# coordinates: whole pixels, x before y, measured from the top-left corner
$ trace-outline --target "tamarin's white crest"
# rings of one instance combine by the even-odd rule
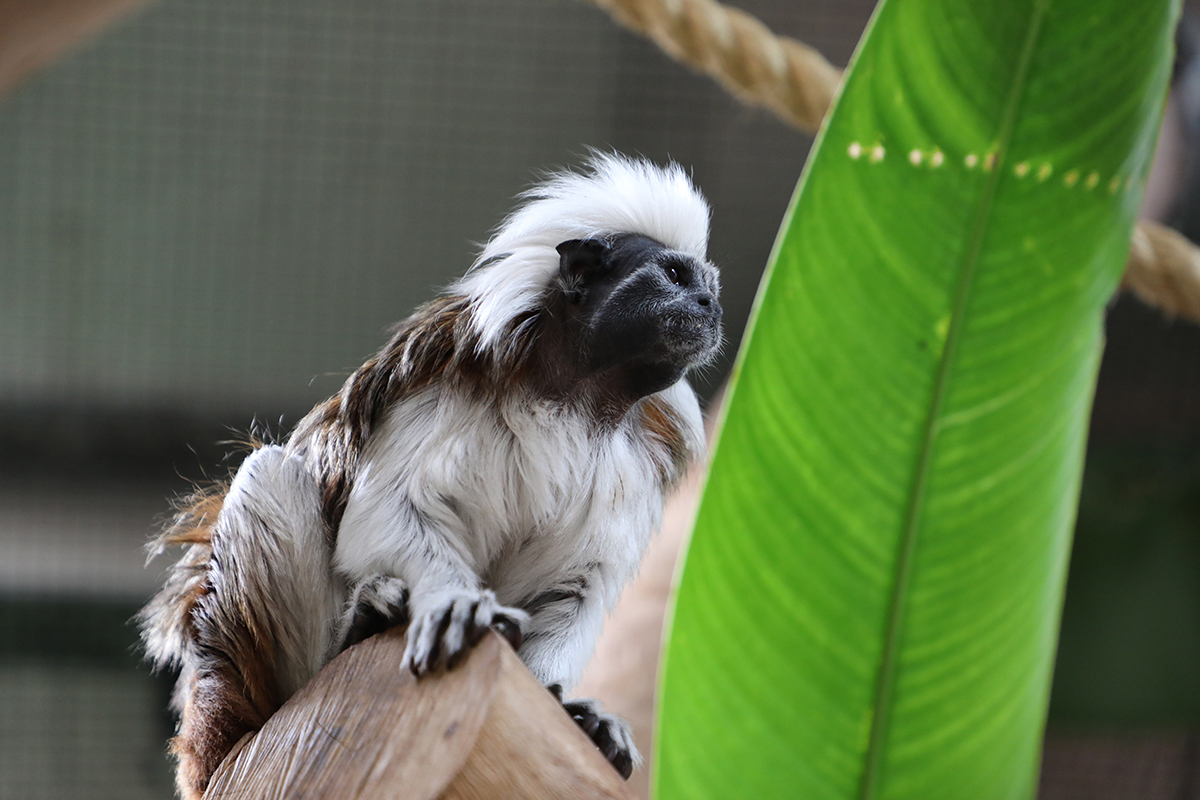
[[[408,624],[404,665],[418,676],[456,665],[490,627],[505,634],[533,673],[558,696],[575,685],[594,647],[605,614],[636,570],[647,540],[660,523],[664,496],[703,451],[702,415],[685,373],[713,360],[721,340],[717,270],[706,260],[709,208],[678,164],[664,168],[614,155],[596,154],[582,173],[557,173],[524,195],[523,202],[496,232],[466,276],[399,325],[390,342],[302,420],[283,445],[261,445],[246,458],[228,485],[190,497],[155,546],[187,545],[164,587],[140,615],[146,651],[158,665],[182,668],[173,705],[182,718],[174,743],[181,794],[199,798],[221,759],[343,648],[392,625]],[[567,700],[564,705],[626,778],[638,759],[627,725],[587,700]]]

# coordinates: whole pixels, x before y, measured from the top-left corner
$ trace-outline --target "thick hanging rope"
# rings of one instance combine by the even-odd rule
[[[1169,315],[1184,317],[1200,323],[1200,249],[1178,233],[1164,226],[1148,222],[1140,222],[1134,232],[1130,255],[1122,287],[1129,289],[1147,304],[1157,307]]]
[[[816,130],[833,100],[842,73],[815,50],[793,39],[776,36],[758,19],[742,11],[708,0],[592,0],[628,27],[648,37],[674,58],[688,64],[716,80],[746,103],[765,107],[795,127],[808,132]]]
[[[834,96],[843,74],[815,50],[795,40],[775,35],[761,21],[742,11],[711,0],[591,0],[624,25],[652,40],[670,55],[713,78],[745,102],[764,107],[798,129],[810,133],[816,131]],[[1157,223],[1142,221],[1136,226],[1123,286],[1165,313],[1200,322],[1200,249],[1179,234]]]

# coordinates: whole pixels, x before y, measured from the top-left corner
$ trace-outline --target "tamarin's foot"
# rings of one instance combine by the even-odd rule
[[[564,709],[597,746],[623,779],[629,780],[635,765],[641,766],[641,758],[634,743],[632,732],[628,723],[619,717],[601,711],[597,703],[589,699],[576,699],[563,703]],[[561,700],[562,689],[557,685],[551,685],[548,689]]]
[[[445,590],[412,600],[413,617],[407,635],[407,645],[402,664],[419,677],[434,671],[442,666],[453,670],[490,629],[494,629],[506,638],[516,650],[520,647],[522,636],[521,625],[530,619],[524,611],[500,605],[490,590]]]
[[[343,650],[376,634],[408,623],[408,590],[404,581],[399,578],[378,574],[360,583],[353,591],[341,623],[341,645],[339,649]]]

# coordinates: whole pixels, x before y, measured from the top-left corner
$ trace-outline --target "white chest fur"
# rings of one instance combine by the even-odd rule
[[[645,434],[636,409],[615,427],[599,429],[576,414],[543,402],[514,400],[497,407],[434,386],[394,406],[372,436],[351,489],[336,548],[335,566],[351,584],[376,572],[401,577],[413,587],[440,581],[468,581],[493,590],[502,604],[521,604],[566,575],[587,570],[607,607],[635,570],[648,538],[660,522],[662,505],[662,464],[669,459],[663,443]],[[688,442],[699,441],[700,413],[691,388],[683,381],[660,394],[685,424]]]

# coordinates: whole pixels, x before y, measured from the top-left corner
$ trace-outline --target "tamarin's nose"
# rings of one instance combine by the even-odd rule
[[[696,303],[699,307],[699,313],[716,317],[720,317],[722,312],[721,307],[713,295],[706,293],[698,293],[694,298]]]

